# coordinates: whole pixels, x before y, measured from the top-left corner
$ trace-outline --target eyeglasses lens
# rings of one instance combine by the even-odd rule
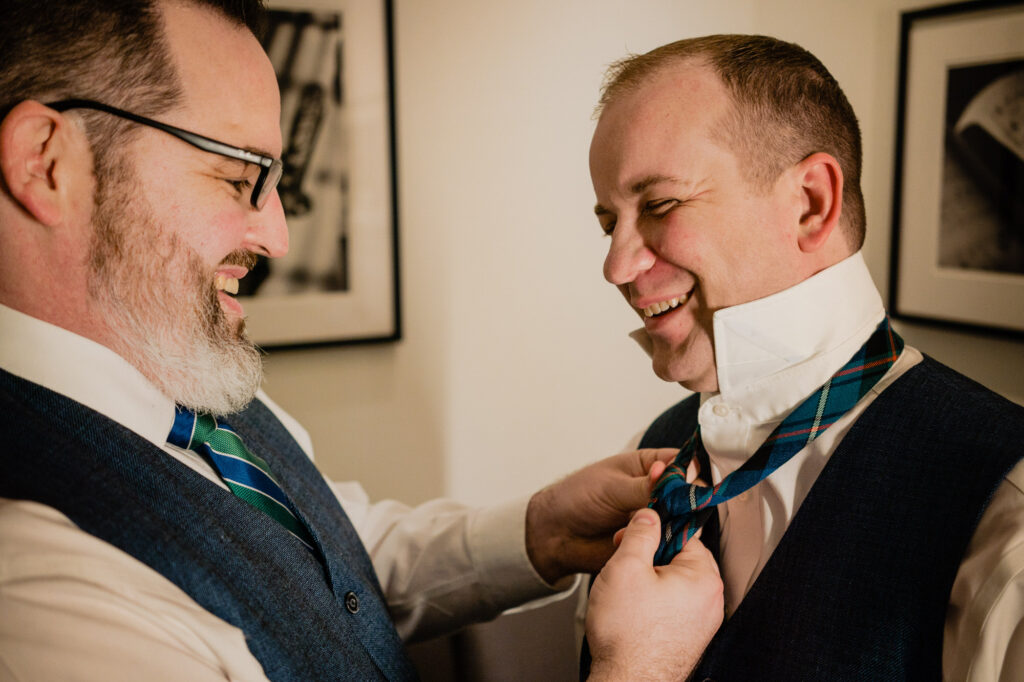
[[[257,209],[262,209],[267,200],[278,184],[282,176],[283,169],[283,165],[281,161],[275,160],[267,170],[267,175],[263,183],[259,188],[259,194],[255,202]]]

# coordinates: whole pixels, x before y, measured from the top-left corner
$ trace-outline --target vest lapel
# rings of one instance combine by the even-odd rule
[[[327,562],[327,579],[338,604],[345,604],[351,592],[356,594],[362,623],[356,632],[364,647],[389,679],[406,679],[415,674],[404,653],[404,646],[392,624],[383,593],[371,561],[359,537],[324,479],[298,444],[290,437],[282,438],[285,429],[267,407],[255,400],[246,410],[234,417],[239,429],[245,428],[246,434],[253,434],[253,446],[282,479],[282,487],[295,505],[300,519],[311,530]]]

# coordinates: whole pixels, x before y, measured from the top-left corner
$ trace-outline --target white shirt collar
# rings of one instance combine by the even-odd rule
[[[767,297],[721,310],[715,313],[713,320],[719,392],[701,395],[701,402],[726,402],[741,409],[746,424],[780,419],[824,382],[855,353],[885,316],[884,307],[860,251],[792,287]],[[650,355],[652,342],[641,327],[629,335]]]
[[[764,298],[718,311],[713,318],[716,360],[720,395],[727,403],[740,405],[754,421],[775,419],[787,412],[824,382],[862,346],[884,316],[884,305],[859,252],[788,289]]]
[[[158,446],[163,447],[174,419],[174,403],[132,365],[111,349],[84,337],[0,304],[0,367],[15,375],[72,399],[112,419]]]

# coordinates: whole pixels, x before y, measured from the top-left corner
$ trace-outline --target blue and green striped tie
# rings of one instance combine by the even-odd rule
[[[315,544],[304,524],[298,519],[292,504],[274,477],[265,461],[248,450],[239,436],[226,422],[207,414],[198,414],[178,406],[168,442],[181,448],[194,451],[202,455],[210,462],[232,492],[237,496],[277,521],[316,555]]]

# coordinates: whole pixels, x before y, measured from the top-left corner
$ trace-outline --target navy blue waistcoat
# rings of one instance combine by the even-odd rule
[[[991,495],[1024,453],[1024,410],[928,357],[883,392],[849,430],[805,499],[778,546],[744,600],[715,636],[692,678],[699,680],[829,680],[940,680],[944,618],[952,585],[967,545]],[[661,414],[644,436],[641,447],[678,446],[693,433],[699,398],[692,396]]]
[[[0,370],[0,430],[4,441],[0,479],[0,497],[37,501],[60,510],[83,530],[122,549],[167,577],[208,611],[243,630],[248,647],[271,680],[409,680],[418,677],[391,622],[372,564],[349,520],[315,466],[269,410],[258,400],[229,420],[252,451],[265,459],[316,540],[324,564],[279,524],[120,425],[78,403]]]

